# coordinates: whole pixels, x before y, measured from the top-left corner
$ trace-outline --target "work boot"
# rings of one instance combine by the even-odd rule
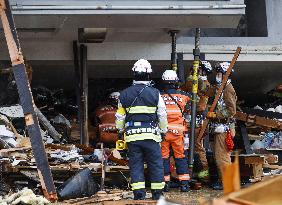
[[[180,191],[183,192],[189,192],[190,191],[190,187],[189,184],[182,184],[184,185],[180,185]]]
[[[170,182],[165,182],[165,185],[163,191],[165,192],[169,192],[170,186]]]
[[[134,200],[145,200],[146,193],[145,190],[135,190],[133,191],[134,195]]]
[[[162,190],[152,190],[152,199],[155,200],[159,200],[159,199],[162,195]]]
[[[188,192],[190,190],[189,181],[187,180],[182,180],[184,181],[180,181],[180,191],[183,192]]]
[[[213,183],[211,187],[212,187],[213,190],[223,190],[223,187],[221,182],[217,182]]]

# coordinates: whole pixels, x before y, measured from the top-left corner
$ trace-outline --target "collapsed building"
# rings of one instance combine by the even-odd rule
[[[127,163],[122,152],[113,149],[115,145],[114,141],[108,142],[104,141],[101,148],[97,134],[98,130],[95,118],[95,110],[106,101],[107,96],[113,91],[121,90],[131,83],[130,68],[134,60],[143,57],[151,61],[155,71],[154,78],[157,83],[162,72],[169,67],[173,56],[177,56],[179,72],[181,71],[184,80],[192,63],[195,32],[193,28],[201,27],[201,58],[211,61],[230,61],[237,46],[241,46],[242,50],[235,67],[236,71],[232,77],[239,97],[241,110],[237,113],[238,127],[237,146],[245,155],[240,156],[242,180],[260,181],[265,174],[262,169],[273,169],[267,173],[273,175],[280,174],[281,159],[275,155],[281,155],[281,87],[281,71],[279,63],[281,59],[281,40],[279,26],[282,21],[273,21],[273,19],[282,19],[279,10],[282,6],[281,2],[259,1],[255,4],[248,1],[234,0],[231,1],[111,1],[107,4],[100,1],[62,1],[58,2],[48,1],[10,1],[24,55],[27,60],[26,66],[38,117],[41,127],[41,135],[43,139],[49,165],[59,196],[63,199],[79,198],[93,195],[99,190],[110,188],[129,189],[129,178]],[[25,125],[24,112],[19,104],[19,99],[8,53],[4,52],[0,54],[2,66],[0,70],[1,84],[1,136],[1,174],[8,180],[4,183],[15,187],[3,187],[3,193],[15,188],[28,186],[38,194],[43,194],[38,186],[42,180],[37,172],[37,165]],[[171,48],[171,37],[168,32],[177,30],[175,44]],[[119,193],[107,193],[109,198],[119,197],[130,198]],[[77,184],[77,178],[86,180],[74,191],[73,184]],[[4,42],[0,46],[5,47]]]

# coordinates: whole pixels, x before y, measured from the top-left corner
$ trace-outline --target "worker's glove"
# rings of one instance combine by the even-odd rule
[[[162,142],[163,141],[165,141],[165,133],[161,133]]]
[[[211,119],[216,118],[216,113],[214,112],[208,112],[206,116],[206,117]]]

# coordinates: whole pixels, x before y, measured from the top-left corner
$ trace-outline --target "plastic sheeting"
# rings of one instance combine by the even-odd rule
[[[262,136],[263,134],[263,142],[266,149],[282,149],[282,132],[269,132],[265,133],[261,133]]]

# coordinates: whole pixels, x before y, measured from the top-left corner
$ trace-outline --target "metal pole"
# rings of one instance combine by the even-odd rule
[[[186,79],[185,81],[185,71],[183,57],[183,53],[177,53],[177,72],[179,79],[180,83],[185,83]]]
[[[171,42],[172,49],[171,52],[171,69],[177,71],[177,60],[176,45],[176,34],[179,32],[176,30],[172,30],[168,32],[170,33],[172,39]]]
[[[8,0],[0,0],[0,11],[2,24],[5,36],[13,69],[12,68],[13,72],[17,86],[18,93],[25,117],[25,121],[28,133],[31,143],[33,154],[36,162],[39,178],[44,196],[51,201],[56,201],[58,197],[56,192],[50,167],[49,166],[47,156],[45,150],[44,143],[43,143],[37,116],[35,111],[35,107],[30,87],[29,81],[27,75],[22,53],[13,17]]]
[[[87,146],[89,145],[88,126],[88,79],[87,60],[87,48],[84,44],[80,45],[80,55],[81,59],[80,63],[81,67],[80,66],[81,72],[81,84],[80,88],[81,104],[81,110],[80,115],[81,113],[80,130],[81,136],[80,140],[81,144],[83,144]]]
[[[191,115],[190,135],[190,140],[189,152],[190,150],[189,158],[189,162],[188,164],[191,176],[192,176],[193,167],[194,159],[194,151],[195,137],[196,117],[196,104],[198,88],[198,74],[200,55],[200,51],[199,47],[200,43],[200,28],[196,28],[195,44],[195,48],[193,51],[194,56],[193,69],[193,76],[192,95]]]
[[[76,98],[76,102],[78,107],[77,116],[78,122],[81,122],[81,101],[80,92],[81,86],[80,81],[81,77],[80,72],[80,63],[79,59],[80,59],[79,45],[77,41],[73,41],[73,49],[74,67],[74,78],[75,86]],[[81,133],[80,134],[81,136]]]

